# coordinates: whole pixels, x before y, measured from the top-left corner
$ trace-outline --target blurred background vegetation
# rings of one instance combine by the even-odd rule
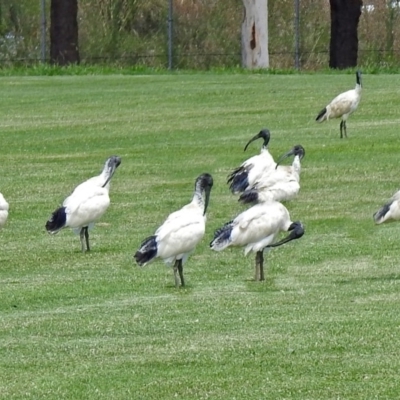
[[[168,0],[79,0],[78,22],[79,26],[79,50],[82,64],[109,64],[125,66],[131,65],[161,68],[168,66]],[[173,67],[181,69],[231,68],[241,65],[241,43],[240,39],[243,8],[241,0],[173,0]],[[42,47],[41,0],[0,0],[0,66],[30,65],[40,62]],[[380,0],[365,0],[359,26],[359,66],[393,67],[400,65],[400,7],[398,1]],[[316,70],[328,67],[329,55],[330,19],[329,0],[300,0],[300,42],[301,70]],[[278,69],[293,68],[295,36],[294,25],[294,0],[268,0],[270,67]],[[46,0],[46,48],[49,49],[50,0]]]

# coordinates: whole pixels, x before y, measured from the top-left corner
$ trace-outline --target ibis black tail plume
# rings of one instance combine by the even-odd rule
[[[322,122],[322,120],[327,111],[327,109],[325,108],[321,110],[316,118],[317,123],[318,122]]]
[[[247,188],[249,184],[248,177],[248,170],[245,168],[241,166],[234,170],[228,177],[227,183],[231,184],[230,185],[229,187],[232,193],[235,194],[242,192]]]
[[[214,235],[214,239],[211,241],[210,246],[213,250],[219,251],[222,250],[228,246],[230,242],[230,237],[233,227],[233,221],[230,221],[223,226],[215,231]]]
[[[48,232],[52,234],[56,233],[64,227],[66,223],[66,214],[65,207],[61,207],[56,210],[53,213],[50,219],[46,222],[45,227]]]
[[[248,204],[257,203],[259,198],[259,194],[257,190],[255,189],[248,189],[250,190],[245,190],[240,196],[238,200],[240,202],[243,204]]]
[[[389,211],[392,203],[390,202],[381,207],[373,216],[373,218],[376,224],[382,223],[383,222],[386,215]]]
[[[156,236],[154,235],[143,240],[139,249],[135,254],[134,257],[139,266],[143,266],[150,262],[150,261],[156,257],[157,253],[157,245]]]

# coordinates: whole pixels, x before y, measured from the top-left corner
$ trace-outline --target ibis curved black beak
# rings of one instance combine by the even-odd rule
[[[195,186],[195,190],[200,190],[200,192],[204,192],[205,196],[204,197],[204,208],[203,215],[205,215],[207,210],[210,198],[210,195],[213,184],[213,179],[211,175],[207,173],[200,175],[196,180]]]
[[[356,73],[356,83],[361,86],[361,74],[362,74],[360,70],[357,70]]]
[[[117,156],[112,156],[107,160],[106,164],[106,168],[108,168],[108,177],[106,181],[103,186],[104,187],[106,186],[111,179],[115,171],[119,166],[121,163],[121,158]]]
[[[291,231],[289,235],[285,238],[278,242],[271,244],[265,247],[268,248],[277,247],[286,243],[293,240],[301,238],[304,234],[304,228],[303,224],[299,221],[294,221],[290,226],[288,230],[289,231]]]
[[[300,145],[295,145],[291,150],[284,154],[278,159],[278,160],[275,168],[276,170],[279,165],[284,159],[293,155],[295,156],[299,156],[301,160],[305,155],[305,149]]]
[[[278,161],[277,161],[275,169],[277,169],[277,168],[282,161],[287,158],[295,154],[294,151],[294,149],[291,149],[291,150],[279,157]]]
[[[270,131],[267,129],[262,129],[260,132],[251,139],[250,140],[246,145],[244,149],[245,152],[250,143],[260,138],[264,138],[263,147],[266,148],[270,140]]]
[[[205,200],[203,216],[204,214],[205,216],[209,203],[210,200],[211,186],[207,186],[205,189]]]

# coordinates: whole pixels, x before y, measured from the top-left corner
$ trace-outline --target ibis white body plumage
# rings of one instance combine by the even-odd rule
[[[279,202],[292,200],[294,198],[298,195],[300,188],[301,161],[305,154],[304,148],[300,145],[296,145],[291,150],[280,157],[275,168],[266,172],[260,177],[258,182],[241,194],[239,201],[245,204],[264,202],[274,200]],[[285,158],[290,156],[295,155],[291,166],[278,165]]]
[[[347,131],[346,122],[348,118],[358,107],[361,97],[362,84],[361,83],[361,72],[357,70],[356,75],[356,84],[355,89],[349,90],[340,94],[333,99],[324,109],[322,109],[316,118],[316,121],[319,122],[327,121],[334,118],[341,118],[340,129],[340,138],[343,138],[343,133],[347,138]]]
[[[8,202],[5,199],[2,193],[0,193],[0,229],[4,226],[8,218],[9,206]]]
[[[264,128],[247,143],[244,150],[246,150],[248,146],[251,142],[260,138],[264,139],[260,154],[254,156],[245,161],[229,175],[227,181],[230,185],[230,190],[235,194],[241,193],[255,184],[262,175],[268,171],[274,168],[276,164],[267,147],[270,139],[270,131]]]
[[[88,231],[95,223],[106,211],[110,204],[109,190],[110,188],[110,181],[116,169],[121,164],[121,159],[116,156],[112,156],[106,162],[101,174],[87,180],[76,187],[72,193],[64,201],[61,207],[55,210],[46,224],[46,230],[51,234],[57,234],[61,229],[69,227],[73,229],[75,233],[79,233],[83,252],[90,250],[89,241],[89,235]]]
[[[174,270],[175,284],[178,288],[179,285],[184,286],[183,267],[189,256],[194,250],[203,237],[205,232],[206,220],[206,211],[208,206],[211,189],[213,184],[213,180],[210,174],[202,174],[196,179],[193,197],[191,202],[180,209],[170,214],[165,221],[156,231],[153,235],[145,239],[141,244],[139,249],[135,254],[134,258],[140,266],[145,266],[157,258],[162,259],[168,265],[174,265]]]
[[[243,212],[215,232],[214,238],[210,244],[211,249],[217,251],[221,251],[229,247],[245,247],[245,256],[250,252],[256,252],[256,257],[255,280],[264,280],[263,261],[263,250],[267,248],[279,246],[287,242],[301,237],[304,233],[304,229],[302,223],[298,221],[292,222],[288,211],[284,205],[275,201],[269,201],[257,204]],[[291,233],[283,240],[276,242],[278,235],[282,232],[289,232]]]
[[[376,224],[381,224],[386,222],[390,222],[400,220],[400,191],[398,191],[389,199],[387,203],[382,206],[373,216],[374,220]]]

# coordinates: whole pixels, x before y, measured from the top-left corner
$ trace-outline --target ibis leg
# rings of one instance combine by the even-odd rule
[[[85,252],[85,245],[84,240],[85,228],[81,228],[80,233],[81,248],[82,252]]]
[[[182,259],[180,260],[178,260],[178,270],[180,278],[182,288],[184,286],[185,286],[183,274],[183,268]]]
[[[262,281],[265,279],[264,276],[264,271],[263,264],[264,262],[263,251],[260,251],[256,253],[256,256],[258,265],[259,275],[259,279],[257,280]]]
[[[264,281],[264,262],[263,251],[260,251],[259,254],[259,258],[260,268],[259,266],[260,272],[260,281]]]
[[[180,283],[179,276],[178,277],[179,271],[179,261],[181,260],[176,260],[174,266],[174,275],[175,283],[175,287],[179,287]]]
[[[255,260],[255,273],[254,280],[257,281],[259,280],[259,275],[260,273],[259,268],[258,257],[258,253],[256,253]]]
[[[89,251],[90,251],[89,242],[89,238],[88,227],[82,227],[80,231],[80,236],[81,246],[82,252]]]
[[[85,234],[86,246],[86,250],[89,251],[90,251],[89,240],[89,236],[88,227],[83,228],[85,229]]]
[[[262,281],[265,279],[264,276],[263,260],[264,261],[263,255],[263,251],[258,251],[256,254],[256,260],[255,258],[256,263],[255,272],[255,280],[258,281]]]
[[[343,124],[344,130],[344,135],[347,139],[347,129],[346,122],[345,120]]]
[[[344,121],[342,120],[340,124],[340,138],[343,138],[343,129]]]

